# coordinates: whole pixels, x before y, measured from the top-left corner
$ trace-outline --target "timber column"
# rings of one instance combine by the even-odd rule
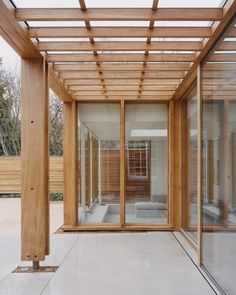
[[[78,221],[78,207],[77,184],[77,107],[76,102],[69,102],[64,104],[64,124],[63,128],[64,136],[63,163],[64,161],[64,228],[68,227],[72,227],[76,225]]]
[[[22,194],[21,243],[21,259],[24,260],[34,261],[34,264],[45,259],[45,255],[49,255],[49,155],[48,132],[48,70],[46,62],[43,58],[31,58],[27,59],[22,59],[22,78],[21,82],[22,100],[22,124],[21,128],[22,132],[21,140],[22,190]]]

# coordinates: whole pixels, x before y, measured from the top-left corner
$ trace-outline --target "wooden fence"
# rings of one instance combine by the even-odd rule
[[[0,157],[0,194],[21,193],[21,157]],[[50,157],[50,192],[63,192],[63,157]]]

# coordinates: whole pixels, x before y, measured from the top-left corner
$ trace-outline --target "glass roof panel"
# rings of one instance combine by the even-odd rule
[[[102,8],[106,7],[108,8],[112,7],[117,8],[136,8],[140,7],[151,8],[152,6],[152,0],[121,0],[117,1],[103,0],[85,0],[85,1],[87,8]]]
[[[149,26],[149,21],[92,21],[90,22],[91,26],[106,27],[125,27],[145,27]]]
[[[75,41],[80,42],[84,41],[89,42],[89,38],[38,38],[39,41],[44,42],[71,42]]]
[[[188,8],[193,7],[216,7],[223,6],[223,5],[225,1],[219,0],[190,0],[192,1],[186,0],[159,0],[158,8],[159,7],[184,7]]]
[[[28,0],[13,0],[14,4],[19,8],[38,8],[42,7],[46,8],[70,8],[79,7],[79,1],[77,0],[40,0],[36,1]]]
[[[155,23],[155,27],[160,27],[162,26],[167,27],[171,26],[169,27],[210,27],[212,24],[212,22],[206,21],[156,21]]]
[[[111,41],[116,41],[114,42],[119,41],[144,41],[144,42],[148,39],[146,38],[94,38],[95,41],[104,41],[102,42]]]
[[[30,27],[85,27],[85,23],[82,21],[30,21],[26,22],[28,23]]]
[[[155,41],[178,41],[176,42],[181,41],[188,41],[186,42],[195,41],[202,41],[202,38],[153,38],[150,40]]]
[[[112,7],[117,8],[141,8],[143,7],[148,8],[152,8],[152,0],[128,0],[130,1],[124,0],[115,1],[105,0],[85,0],[86,7],[91,8],[97,7],[98,8]],[[37,8],[41,7],[62,8],[67,8],[80,7],[78,0],[40,0],[36,1],[28,0],[12,0],[18,8],[34,7]],[[191,0],[192,1],[186,0],[159,0],[158,7],[216,7],[223,6],[226,0]]]

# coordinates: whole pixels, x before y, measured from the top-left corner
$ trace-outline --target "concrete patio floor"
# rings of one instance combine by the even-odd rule
[[[36,295],[40,294],[49,295],[75,295],[114,295],[118,294],[137,295],[179,295],[198,295],[211,295],[215,293],[184,251],[172,233],[164,232],[130,233],[93,233],[71,234],[53,234],[62,223],[62,203],[51,203],[51,254],[42,265],[52,266],[56,265],[60,266],[56,273],[11,273],[20,263],[20,209],[20,199],[0,199],[0,289],[0,295]]]

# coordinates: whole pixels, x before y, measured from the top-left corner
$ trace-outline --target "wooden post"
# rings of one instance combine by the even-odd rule
[[[188,185],[188,157],[189,151],[188,153],[189,148],[188,143],[189,141],[188,136],[188,128],[187,107],[187,101],[186,99],[181,102],[181,157],[181,176],[180,174],[181,180],[181,228],[185,231],[187,231],[189,227],[189,205],[188,198],[189,200]]]
[[[74,226],[77,224],[78,220],[77,182],[77,121],[77,106],[75,101],[70,103],[64,103],[64,148],[63,152],[64,166],[64,226]]]
[[[232,187],[232,172],[231,163],[232,161],[230,157],[231,152],[230,149],[230,145],[231,143],[229,137],[230,137],[229,128],[229,109],[230,105],[228,100],[223,100],[220,106],[219,113],[219,117],[221,121],[220,126],[220,136],[219,140],[220,140],[219,146],[220,148],[219,155],[220,189],[219,204],[218,204],[220,212],[220,225],[226,227],[228,222],[228,207],[229,197],[232,193],[231,189]]]
[[[120,107],[120,224],[122,228],[125,224],[125,104],[124,100],[121,100]]]
[[[98,149],[98,194],[99,204],[101,204],[102,188],[102,168],[101,164],[102,166],[101,160],[102,162],[101,148],[102,144],[101,146],[101,140],[99,140]]]
[[[22,78],[21,82],[22,100],[22,139],[21,143],[22,171],[22,193],[21,244],[21,259],[32,261],[43,261],[49,253],[49,159],[48,136],[48,72],[47,65],[42,57],[33,59],[22,59]]]
[[[83,212],[82,216],[80,216],[80,221],[85,221],[86,213],[86,188],[85,169],[85,154],[86,156],[85,147],[85,142],[86,130],[83,124],[81,124],[81,160],[80,165],[81,173],[80,171],[81,177],[81,205]]]
[[[168,204],[169,212],[168,217],[169,215],[169,223],[171,227],[175,230],[180,230],[180,171],[181,173],[180,166],[180,159],[181,161],[180,152],[180,102],[176,101],[170,101],[169,106],[169,117],[168,122],[169,120],[168,145],[168,165],[169,169],[168,180],[168,185],[169,189],[168,190],[169,200]]]
[[[202,110],[201,103],[202,105],[201,96],[201,66],[199,65],[197,69],[197,203],[198,201],[197,209],[198,207],[197,213],[198,217],[197,228],[197,241],[198,261],[198,266],[202,265],[201,264],[202,252]]]

